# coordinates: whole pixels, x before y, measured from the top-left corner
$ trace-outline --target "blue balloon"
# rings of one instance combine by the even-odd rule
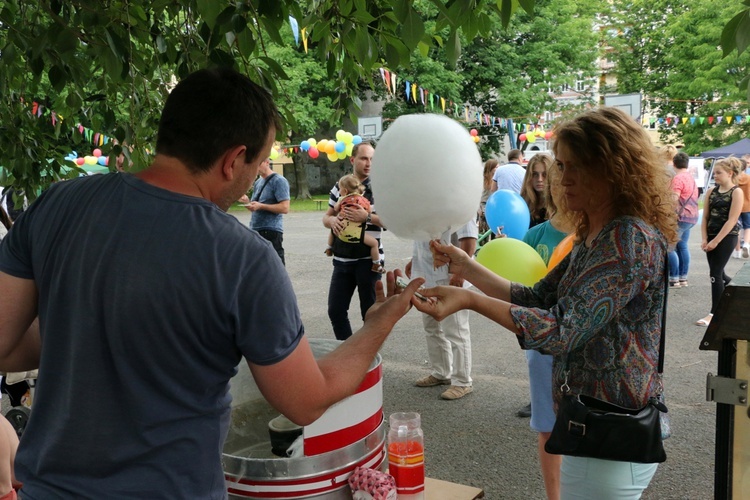
[[[356,145],[362,142],[362,137],[358,135],[354,135],[352,139],[352,144],[355,145]]]
[[[310,144],[308,140],[303,140],[300,144],[300,149],[303,151],[308,151],[310,147]]]
[[[341,153],[345,151],[346,147],[346,144],[342,141],[337,141],[335,144],[335,150],[337,153]]]
[[[105,156],[99,156],[97,160],[97,163],[102,166],[106,166],[107,164],[107,157]]]
[[[498,228],[502,226],[502,233],[512,238],[521,240],[529,228],[530,220],[530,213],[527,204],[519,194],[513,191],[504,189],[500,189],[492,194],[487,200],[485,216],[489,227],[492,229],[493,233],[498,234]]]

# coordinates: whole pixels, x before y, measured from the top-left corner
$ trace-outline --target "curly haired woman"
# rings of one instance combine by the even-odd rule
[[[492,273],[456,247],[431,241],[436,266],[449,265],[449,272],[468,280],[483,293],[451,287],[436,287],[422,291],[428,300],[411,300],[417,309],[439,319],[462,309],[473,309],[514,333],[522,348],[553,355],[554,399],[559,404],[563,395],[560,389],[566,383],[574,394],[584,394],[628,408],[641,408],[663,391],[658,365],[663,306],[665,299],[667,243],[676,241],[676,218],[667,173],[642,127],[620,109],[603,107],[582,114],[558,127],[553,148],[568,208],[575,213],[576,244],[570,254],[533,287],[513,283]],[[658,465],[565,456],[562,457],[560,498],[639,498],[655,474]]]

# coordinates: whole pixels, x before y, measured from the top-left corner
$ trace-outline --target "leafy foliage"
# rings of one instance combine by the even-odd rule
[[[574,88],[576,79],[593,83],[598,72],[595,64],[599,53],[600,34],[595,28],[595,17],[600,6],[597,0],[570,2],[563,0],[542,0],[537,2],[534,14],[521,13],[514,17],[513,23],[504,30],[499,19],[493,19],[487,36],[479,36],[466,46],[459,64],[463,81],[462,98],[480,107],[486,113],[500,117],[520,118],[533,122],[544,111],[557,112],[564,103],[554,98],[563,86]],[[478,131],[486,139],[482,144],[484,155],[500,150],[500,139],[505,131],[493,126],[480,126]],[[582,104],[591,103],[591,89],[580,92],[577,101]]]
[[[362,78],[371,83],[374,70],[386,62],[392,68],[409,66],[414,48],[444,43],[437,33],[447,29],[451,60],[456,60],[460,51],[459,32],[464,31],[469,39],[485,31],[489,12],[501,13],[507,24],[517,6],[531,11],[535,0],[426,0],[436,12],[434,28],[429,30],[412,2],[399,0],[202,0],[83,0],[1,0],[0,5],[0,103],[0,163],[4,168],[3,184],[12,184],[30,193],[63,175],[63,156],[84,143],[72,130],[76,124],[102,131],[131,147],[135,168],[143,168],[149,161],[146,150],[152,148],[159,115],[165,98],[174,82],[196,69],[213,65],[235,66],[279,96],[278,81],[288,80],[289,72],[269,52],[272,44],[284,45],[282,30],[292,15],[307,32],[311,54],[336,88],[330,106],[334,122],[349,110]],[[33,102],[41,103],[45,110],[65,119],[53,122],[50,114],[37,118],[31,112]],[[103,149],[112,159],[121,151],[130,156],[131,149],[111,144]],[[285,117],[291,130],[299,130],[294,113],[287,106]]]
[[[747,116],[747,105],[739,84],[750,63],[750,53],[738,54],[723,58],[718,46],[722,31],[734,14],[737,8],[725,3],[706,3],[699,0],[658,0],[655,9],[653,0],[625,0],[615,2],[616,11],[613,17],[621,20],[619,37],[611,43],[619,48],[615,52],[618,71],[618,89],[621,93],[640,92],[649,98],[650,111],[659,116]],[[750,124],[717,125],[706,122],[660,128],[662,142],[684,143],[686,153],[693,154],[738,140],[750,134]]]

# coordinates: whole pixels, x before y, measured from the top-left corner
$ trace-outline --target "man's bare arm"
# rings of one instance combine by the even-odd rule
[[[37,289],[33,280],[17,278],[0,271],[0,290],[4,290],[0,297],[0,371],[7,372],[29,371],[38,368],[39,364],[41,345],[37,315]]]

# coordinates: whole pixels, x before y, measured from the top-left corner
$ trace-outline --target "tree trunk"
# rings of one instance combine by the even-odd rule
[[[308,199],[312,199],[312,197],[309,188],[309,184],[307,176],[307,171],[304,164],[302,154],[296,154],[293,158],[293,162],[295,175],[296,193],[296,200]]]

